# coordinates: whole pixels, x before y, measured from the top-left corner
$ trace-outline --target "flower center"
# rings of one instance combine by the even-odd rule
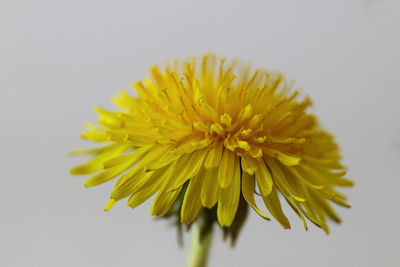
[[[220,116],[217,122],[206,123],[199,121],[193,123],[193,128],[197,133],[201,133],[202,141],[211,146],[222,143],[224,147],[232,151],[235,151],[239,156],[249,153],[252,157],[257,158],[262,157],[263,153],[260,144],[267,142],[267,135],[262,122],[263,118],[262,114],[257,114],[253,115],[251,105],[247,105],[241,113],[237,115],[235,119],[232,119],[232,116],[226,113]]]

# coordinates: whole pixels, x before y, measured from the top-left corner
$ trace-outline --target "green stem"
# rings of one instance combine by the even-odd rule
[[[203,210],[203,213],[199,216],[197,220],[194,224],[192,231],[192,237],[191,244],[188,256],[187,267],[206,267],[208,258],[209,251],[212,239],[212,226],[213,222],[211,218],[208,209],[207,211]]]

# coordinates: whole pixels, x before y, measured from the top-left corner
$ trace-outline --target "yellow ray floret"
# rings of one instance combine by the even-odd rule
[[[285,228],[291,228],[290,224],[282,209],[281,200],[285,199],[307,228],[305,217],[328,233],[327,217],[339,222],[339,218],[331,206],[331,202],[347,207],[344,196],[336,191],[336,187],[352,186],[352,182],[344,177],[346,169],[340,162],[339,149],[332,135],[321,128],[315,116],[308,113],[306,109],[312,105],[308,97],[300,98],[298,91],[293,90],[282,74],[260,69],[253,71],[246,64],[235,61],[229,63],[211,54],[206,54],[199,63],[194,57],[181,62],[168,62],[162,70],[157,66],[152,67],[149,77],[132,84],[138,96],[132,96],[123,91],[112,100],[118,107],[118,111],[108,111],[101,108],[96,108],[99,117],[98,126],[87,124],[87,131],[81,135],[84,139],[107,144],[97,149],[74,151],[75,154],[90,154],[94,157],[86,163],[71,170],[71,175],[97,173],[85,182],[85,186],[94,186],[119,177],[105,210],[109,210],[119,200],[129,197],[128,205],[134,208],[156,194],[150,213],[156,216],[162,216],[168,211],[181,192],[185,189],[181,210],[181,221],[188,224],[193,222],[202,208],[212,208],[217,204],[217,217],[221,226],[229,228],[235,217],[241,196],[259,215],[268,220],[268,216],[257,206],[255,196],[259,194],[270,214]]]

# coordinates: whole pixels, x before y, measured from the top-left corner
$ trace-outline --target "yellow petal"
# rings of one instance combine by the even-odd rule
[[[257,168],[257,160],[254,159],[254,158],[246,156],[242,156],[244,157],[241,157],[241,164],[243,171],[247,172],[248,174],[253,175],[255,172]]]
[[[229,129],[231,126],[232,119],[230,115],[226,113],[223,113],[225,114],[221,115],[220,119],[221,123],[227,127]]]
[[[206,170],[203,178],[203,182],[201,192],[201,199],[203,206],[204,206],[211,209],[216,203],[218,199],[220,190],[219,191],[218,176],[218,168],[213,168],[215,169]]]
[[[147,165],[146,169],[149,170],[153,170],[161,168],[168,165],[177,160],[181,155],[173,153],[169,153],[169,152],[167,153],[157,161],[149,162]]]
[[[251,146],[249,153],[253,158],[257,158],[257,159],[262,157],[263,156],[263,152],[261,148],[256,146]]]
[[[86,163],[78,166],[71,169],[70,172],[72,175],[76,175],[89,174],[103,169],[103,163],[108,160],[112,158],[117,157],[129,148],[129,146],[125,145],[115,144],[117,145],[111,145],[103,148],[103,150],[95,157]]]
[[[301,180],[311,187],[315,189],[320,189],[324,188],[324,185],[320,184],[317,184],[316,181],[312,180],[312,178],[299,168],[293,167],[287,167],[287,171],[288,169],[293,175]]]
[[[155,163],[159,162],[160,158],[161,158],[167,153],[171,150],[171,146],[164,146],[156,145],[151,148],[151,150],[143,157],[142,157],[139,164],[146,170],[150,170],[152,169],[148,167]]]
[[[273,181],[270,173],[264,161],[262,159],[261,161],[257,161],[257,168],[255,172],[257,180],[258,185],[263,196],[266,196],[271,193],[273,185]]]
[[[350,208],[351,208],[351,205],[348,204],[343,200],[335,196],[331,196],[327,198],[331,199],[330,200],[339,205],[343,207]]]
[[[151,209],[151,214],[157,216],[157,217],[161,216],[167,212],[171,206],[178,196],[182,188],[183,184],[178,187],[173,187],[175,180],[177,174],[181,173],[182,168],[187,162],[190,158],[186,155],[187,156],[183,156],[169,167],[168,171],[163,175],[162,179],[163,183],[161,188],[157,194],[152,204]]]
[[[215,168],[218,166],[219,166],[223,152],[223,147],[222,143],[218,144],[217,143],[216,147],[209,150],[205,163],[205,168],[210,169]]]
[[[274,186],[270,194],[266,196],[262,196],[263,199],[266,206],[270,212],[273,217],[286,229],[290,229],[291,227],[289,220],[287,218],[283,212],[279,198],[277,192],[277,191]]]
[[[218,174],[218,180],[221,187],[222,188],[227,188],[231,183],[234,177],[234,172],[238,165],[239,165],[238,158],[235,153],[225,148],[222,157]]]
[[[320,204],[323,208],[327,215],[333,220],[338,223],[342,222],[341,221],[341,219],[329,203],[325,200],[320,198]]]
[[[105,205],[104,211],[109,211],[111,207],[115,205],[117,201],[114,199],[110,199],[106,206]]]
[[[315,225],[320,228],[324,229],[323,225],[325,224],[326,225],[321,219],[319,219],[315,213],[314,209],[311,204],[311,202],[304,202],[299,204],[299,208],[304,215]],[[327,229],[327,227],[324,228]]]
[[[213,123],[210,128],[210,133],[215,133],[219,135],[223,134],[225,130],[221,125],[222,124],[217,123]]]
[[[166,213],[174,202],[178,196],[182,188],[182,186],[178,188],[173,190],[163,190],[158,192],[155,199],[152,204],[150,214],[159,217]]]
[[[120,96],[116,96],[112,97],[112,102],[121,107],[126,108],[130,108],[133,106],[137,106],[138,99],[131,96],[124,91],[122,90],[119,91]]]
[[[305,230],[308,230],[308,227],[304,217],[302,213],[298,207],[297,208],[297,203],[292,199],[285,193],[281,191],[281,192],[291,207],[298,217],[302,220]]]
[[[101,184],[106,182],[114,178],[122,173],[128,169],[128,168],[135,162],[131,160],[124,163],[108,169],[92,177],[85,181],[84,186],[89,187]]]
[[[109,145],[97,147],[86,149],[74,149],[69,151],[68,153],[70,156],[85,155],[92,155],[99,154],[114,147],[119,146],[115,144],[111,144],[113,145]]]
[[[192,125],[194,129],[204,132],[207,132],[208,128],[206,124],[204,122],[200,121],[196,121],[195,123],[194,121]]]
[[[232,181],[229,187],[222,189],[219,198],[217,211],[217,215],[219,223],[222,227],[229,227],[232,223],[235,217],[239,202],[240,196],[240,186],[241,188],[240,179],[240,168],[239,164],[235,164]]]
[[[134,146],[142,146],[152,144],[154,144],[154,136],[156,132],[156,130],[153,131],[153,132],[146,134],[145,133],[141,134],[130,134],[127,136],[127,140]]]
[[[242,176],[242,193],[244,198],[260,216],[268,220],[270,220],[257,206],[254,197],[255,184],[255,180],[254,176],[249,174],[243,171]]]
[[[103,163],[104,167],[104,168],[108,168],[113,167],[126,162],[129,161],[133,162],[134,163],[136,162],[143,157],[143,155],[149,151],[152,146],[144,146],[137,149],[131,153],[130,154],[112,158],[113,159],[108,160]]]
[[[213,121],[217,121],[218,119],[218,115],[214,108],[211,107],[204,98],[200,98],[202,99],[199,99],[200,107],[201,112],[207,117],[211,119]]]
[[[248,123],[248,127],[251,128],[253,128],[259,124],[263,118],[264,117],[260,114],[257,114],[253,116]]]
[[[158,173],[153,173],[147,180],[145,184],[138,190],[133,192],[127,203],[131,208],[135,208],[141,204],[155,194],[161,187],[164,181],[163,176]],[[168,175],[168,171],[166,174]]]
[[[246,151],[250,151],[251,147],[247,141],[238,141],[238,144],[240,148]]]
[[[155,172],[143,172],[142,169],[137,167],[137,165],[126,173],[122,175],[116,184],[114,189],[111,193],[110,197],[117,200],[120,200],[133,194],[136,192],[146,184],[154,173]]]
[[[285,138],[271,137],[271,143],[280,144],[301,144],[305,142],[307,140],[304,138]]]
[[[296,184],[289,181],[289,177],[284,174],[281,168],[278,163],[274,160],[268,160],[268,165],[271,169],[274,180],[278,185],[278,187],[281,186],[283,190],[280,191],[285,191],[289,193],[289,195],[295,199],[296,201],[303,202],[305,201],[305,197],[300,193],[298,189],[295,189]]]
[[[324,209],[324,205],[323,201],[327,202],[326,201],[326,200],[320,198],[320,196],[311,190],[309,190],[308,193],[309,202],[305,205],[308,209],[309,213],[304,213],[313,223],[324,230],[328,235],[329,233],[329,228],[326,222],[326,214]]]
[[[189,157],[189,159],[185,162],[183,162],[184,165],[177,168],[174,173],[174,181],[171,189],[175,189],[182,186],[186,181],[196,175],[200,169],[203,165],[203,162],[208,152],[204,149],[200,150],[198,150],[192,153]]]
[[[196,218],[202,206],[201,201],[201,191],[202,187],[203,177],[206,169],[202,168],[197,175],[190,180],[189,184],[184,197],[181,210],[181,223],[191,224]]]
[[[301,158],[297,156],[293,155],[290,155],[280,151],[274,149],[268,148],[263,148],[263,152],[272,157],[274,157],[278,159],[281,163],[287,166],[291,166],[298,165],[300,162]]]
[[[244,109],[242,111],[240,115],[240,119],[244,121],[245,120],[246,120],[251,117],[252,113],[253,113],[253,109],[251,104],[247,104],[249,105],[246,105]]]
[[[354,186],[354,182],[345,178],[341,178],[337,180],[336,183],[339,186],[346,187],[350,187]]]
[[[110,127],[121,127],[123,124],[123,122],[118,118],[116,113],[111,112],[100,107],[95,107],[95,109],[99,117],[98,123],[105,126]]]
[[[103,131],[104,132],[97,132],[87,131],[89,132],[82,133],[80,136],[85,139],[96,142],[102,142],[111,141],[111,137],[108,133]]]

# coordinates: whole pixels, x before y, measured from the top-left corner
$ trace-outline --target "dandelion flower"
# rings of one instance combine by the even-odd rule
[[[228,62],[208,53],[199,62],[194,58],[166,63],[162,69],[157,65],[151,68],[150,76],[132,84],[138,96],[133,96],[123,91],[112,100],[118,107],[118,111],[110,111],[96,107],[99,117],[98,126],[87,124],[87,131],[81,135],[84,139],[107,144],[98,148],[74,152],[82,154],[89,154],[94,157],[89,161],[70,170],[73,175],[97,173],[85,182],[85,186],[90,187],[118,178],[105,210],[109,210],[118,201],[129,197],[127,204],[134,209],[155,194],[150,214],[160,217],[167,213],[180,194],[183,196],[179,210],[181,223],[193,223],[202,209],[216,209],[216,217],[221,227],[230,227],[237,213],[240,200],[244,199],[262,218],[269,220],[266,210],[285,228],[291,228],[290,223],[282,209],[281,201],[285,200],[307,227],[306,218],[328,233],[327,218],[340,222],[340,218],[331,206],[332,202],[348,208],[345,196],[337,191],[337,187],[352,186],[352,182],[344,177],[346,169],[341,163],[339,148],[332,135],[322,128],[316,117],[306,110],[313,104],[308,97],[304,97],[278,72],[271,72],[261,69],[254,70],[246,64],[236,61]],[[256,197],[262,199],[267,209],[257,206]]]

